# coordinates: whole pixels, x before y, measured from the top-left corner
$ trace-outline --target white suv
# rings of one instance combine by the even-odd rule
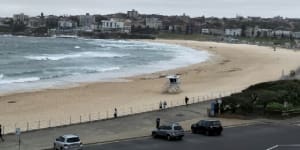
[[[79,137],[78,136],[69,134],[70,135],[64,135],[57,138],[54,143],[54,150],[81,150],[83,149],[83,145]]]

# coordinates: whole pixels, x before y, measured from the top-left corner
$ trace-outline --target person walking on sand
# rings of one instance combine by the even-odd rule
[[[114,118],[117,118],[118,114],[117,116],[117,108],[115,108],[114,111]]]
[[[167,105],[167,102],[165,100],[163,104],[163,109],[166,109]]]
[[[185,99],[185,103],[187,107],[188,105],[189,99],[186,95]]]
[[[159,106],[159,110],[162,110],[163,106],[162,100],[161,102],[160,100]]]
[[[157,118],[156,121],[156,128],[158,129],[160,125],[160,118]]]
[[[0,138],[3,143],[4,141],[2,134],[2,127],[0,123]]]

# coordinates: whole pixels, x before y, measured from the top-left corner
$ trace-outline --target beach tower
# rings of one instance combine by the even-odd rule
[[[170,75],[165,77],[169,80],[168,81],[166,84],[165,92],[168,93],[177,93],[181,92],[180,85],[180,76],[178,75]]]

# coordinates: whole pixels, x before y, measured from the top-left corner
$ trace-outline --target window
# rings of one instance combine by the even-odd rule
[[[81,140],[77,137],[73,137],[75,138],[71,138],[67,139],[67,142],[70,143],[79,142]]]
[[[182,130],[182,127],[180,126],[174,126],[174,130]]]

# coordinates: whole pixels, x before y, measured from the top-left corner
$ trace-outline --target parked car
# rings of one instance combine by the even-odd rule
[[[159,128],[157,129],[152,131],[152,137],[155,138],[160,137],[167,138],[167,140],[177,139],[181,140],[184,135],[184,131],[182,127],[177,123],[174,123],[169,125],[165,125],[159,126]]]
[[[223,128],[220,121],[218,120],[202,120],[194,124],[192,124],[191,129],[192,133],[201,133],[207,135],[221,135],[221,134],[223,130]]]
[[[70,134],[68,135],[64,135],[57,138],[56,139],[54,143],[54,149],[57,150],[81,150],[83,149],[83,145],[79,137],[79,136],[74,135]]]

